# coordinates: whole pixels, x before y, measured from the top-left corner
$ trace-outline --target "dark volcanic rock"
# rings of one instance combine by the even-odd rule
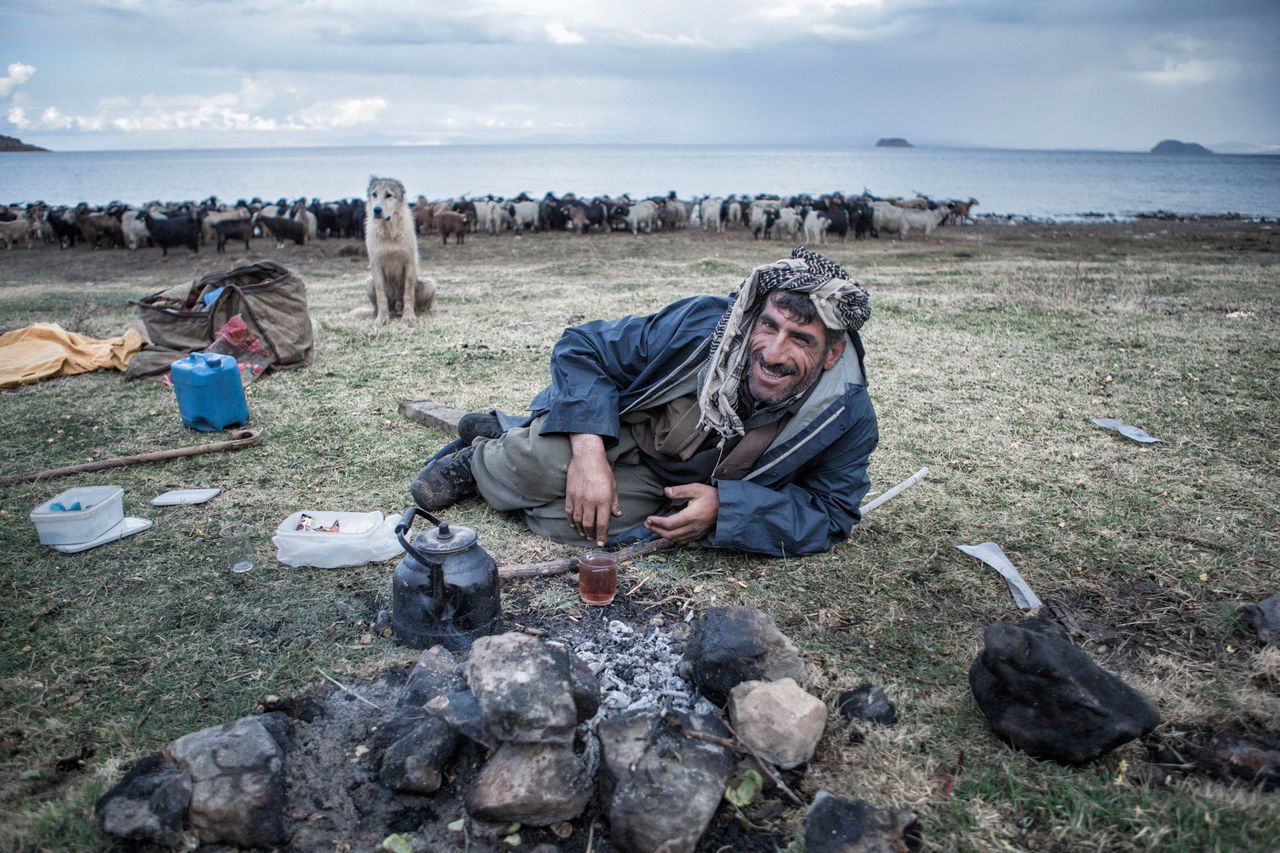
[[[556,745],[506,743],[490,758],[467,792],[465,809],[476,819],[494,822],[519,822],[536,826],[544,826],[576,818],[583,810],[594,792],[591,776],[587,768],[568,746]]]
[[[569,673],[572,694],[579,722],[591,719],[598,711],[601,701],[601,689],[599,681],[585,661],[566,649],[565,653],[568,659]]]
[[[1240,607],[1239,612],[1247,619],[1263,642],[1275,646],[1280,646],[1280,595],[1275,595],[1255,604],[1247,604]]]
[[[192,778],[188,773],[158,754],[139,760],[123,778],[96,803],[95,811],[105,831],[120,838],[149,842],[163,846],[177,846],[183,842],[182,827],[192,792]]]
[[[849,801],[820,790],[806,814],[805,825],[805,843],[808,853],[894,853],[919,849],[921,841],[919,821],[913,813],[880,810],[863,801]]]
[[[463,742],[462,737],[444,721],[428,716],[385,750],[380,764],[379,779],[385,786],[397,791],[423,794],[438,791],[443,781],[445,768],[453,759]]]
[[[168,754],[180,766],[189,772],[193,781],[192,794],[188,815],[191,825],[203,842],[230,842],[245,847],[275,847],[289,840],[283,824],[282,810],[285,802],[284,749],[287,742],[287,717],[279,712],[244,718],[183,736],[169,745]]]
[[[579,715],[574,701],[567,654],[563,649],[554,649],[540,639],[511,631],[503,635],[480,637],[473,646],[467,668],[467,681],[480,707],[488,730],[501,742],[571,744]]]
[[[602,762],[600,784],[613,842],[622,849],[639,853],[688,853],[694,849],[714,815],[733,771],[734,761],[730,748],[683,735],[671,727],[658,712],[639,711],[606,718],[599,727]],[[681,729],[727,739],[729,733],[715,715],[675,714]]]
[[[401,708],[420,708],[427,702],[437,696],[461,689],[463,681],[458,673],[454,656],[448,649],[437,645],[421,652],[410,671],[397,704]]]
[[[969,681],[976,701],[997,734],[1033,756],[1071,764],[1082,764],[1152,730],[1160,720],[1157,711],[1143,695],[1101,668],[1069,640],[1063,629],[1048,619],[1031,619],[1019,625],[1001,622],[988,627],[984,635],[984,647],[970,669]]]
[[[497,740],[487,728],[480,707],[471,691],[458,691],[431,700],[424,707],[428,713],[444,722],[460,734],[489,749],[497,747]]]
[[[860,719],[892,726],[896,721],[896,710],[880,686],[869,683],[864,683],[851,690],[844,691],[838,695],[837,706],[840,714],[847,719]]]
[[[707,698],[721,706],[727,702],[731,690],[739,683],[756,680],[771,681],[790,678],[803,685],[806,675],[805,666],[794,643],[779,631],[772,618],[756,608],[747,606],[712,607],[698,620],[684,655],[689,677]]]

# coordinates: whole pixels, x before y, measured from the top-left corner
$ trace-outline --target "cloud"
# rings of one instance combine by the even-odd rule
[[[373,123],[388,106],[387,100],[380,97],[370,98],[350,98],[316,103],[289,116],[283,126],[288,129],[303,129],[314,130],[350,128]]]
[[[315,102],[282,116],[274,116],[261,111],[275,98],[270,86],[245,78],[237,92],[223,92],[205,96],[147,93],[136,99],[116,95],[99,98],[96,112],[68,114],[55,106],[38,107],[14,106],[8,112],[9,123],[24,131],[110,130],[125,134],[162,133],[181,131],[221,132],[240,131],[318,131],[356,127],[373,123],[389,104],[383,97],[356,97]]]
[[[9,64],[7,68],[8,75],[0,78],[0,97],[9,95],[14,89],[32,78],[37,70],[35,66],[19,62]]]

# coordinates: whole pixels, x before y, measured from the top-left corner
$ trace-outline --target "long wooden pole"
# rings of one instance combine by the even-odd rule
[[[58,468],[41,470],[0,477],[0,486],[49,479],[81,473],[136,464],[168,460],[210,453],[237,450],[257,445],[261,442],[260,431],[245,428],[232,433],[232,439],[213,443],[137,454]]]
[[[500,579],[548,576],[578,569],[578,556],[543,562],[516,564],[500,566],[498,570]],[[862,506],[861,512],[865,515],[925,478],[928,473],[927,467],[922,469]],[[638,557],[674,548],[676,545],[668,540],[659,538],[632,546],[618,552],[618,563],[631,562]]]

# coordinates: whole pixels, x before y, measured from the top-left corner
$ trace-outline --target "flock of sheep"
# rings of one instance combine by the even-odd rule
[[[411,206],[417,232],[462,242],[468,233],[562,231],[580,234],[622,232],[636,234],[695,228],[721,233],[733,229],[749,231],[754,238],[822,243],[825,239],[887,235],[905,239],[913,230],[927,236],[939,225],[967,223],[976,201],[934,201],[922,195],[907,199],[881,199],[865,193],[857,197],[835,193],[816,195],[678,199],[675,193],[636,200],[628,196],[581,199],[572,194],[534,199],[523,193],[511,200],[492,197],[431,202],[421,195]],[[301,245],[316,239],[364,237],[365,201],[359,198],[326,203],[318,200],[240,201],[228,206],[211,197],[201,202],[149,203],[138,208],[116,202],[94,208],[87,204],[53,207],[38,202],[0,207],[0,240],[8,248],[42,243],[71,249],[78,245],[129,249],[185,247],[198,252],[200,244],[212,244],[222,253],[228,241],[243,242],[248,251],[252,237],[273,237],[279,247],[290,241]]]

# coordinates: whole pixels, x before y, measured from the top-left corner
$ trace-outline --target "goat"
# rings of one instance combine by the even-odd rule
[[[951,202],[949,207],[950,213],[950,220],[955,224],[964,224],[970,219],[971,213],[971,208],[978,205],[978,201],[971,196],[967,202],[955,201]]]
[[[708,198],[703,199],[700,206],[700,211],[703,230],[714,229],[718,233],[724,232],[725,222],[721,215],[723,200],[719,198]]]
[[[276,248],[280,249],[284,247],[286,240],[292,240],[298,245],[306,245],[308,235],[306,223],[290,218],[265,216],[260,212],[250,221],[254,225],[259,225],[276,240]]]
[[[254,230],[252,221],[248,219],[230,219],[217,222],[213,227],[216,238],[216,252],[225,253],[226,243],[231,239],[243,240],[246,252],[250,250],[250,239]]]
[[[803,226],[805,243],[823,243],[823,235],[829,226],[830,222],[823,214],[816,210],[809,210],[804,219]]]
[[[775,223],[775,230],[780,240],[784,234],[787,240],[794,241],[802,228],[802,219],[794,207],[781,207],[777,212],[777,217]]]
[[[626,215],[626,222],[628,229],[637,237],[642,229],[648,234],[656,227],[658,220],[658,207],[653,201],[645,200],[633,205]]]
[[[442,211],[435,216],[436,225],[440,230],[442,237],[442,245],[446,245],[450,235],[455,235],[457,244],[462,244],[470,226],[465,215],[456,211]]]
[[[187,246],[194,254],[199,252],[200,226],[198,219],[185,215],[163,218],[153,217],[150,212],[144,212],[143,216],[149,234],[153,243],[162,248],[162,255],[167,256],[168,247]]]
[[[507,205],[506,212],[511,216],[516,233],[521,233],[527,228],[533,231],[538,230],[540,217],[539,212],[539,203],[531,201],[519,201]]]
[[[23,243],[27,249],[31,248],[37,226],[35,222],[22,215],[13,220],[0,222],[0,241],[4,242],[6,249],[12,249],[15,243]]]

